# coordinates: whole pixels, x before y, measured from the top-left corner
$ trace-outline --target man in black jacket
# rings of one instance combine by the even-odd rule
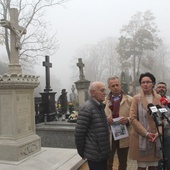
[[[93,82],[90,86],[89,90],[90,92],[90,99],[84,103],[84,104],[81,108],[78,114],[77,125],[75,131],[75,141],[78,153],[83,159],[87,159],[89,167],[90,170],[107,170],[107,160],[109,156],[110,151],[109,134],[109,130],[104,110],[104,107],[102,102],[105,100],[106,90],[106,89],[103,83],[99,82]]]

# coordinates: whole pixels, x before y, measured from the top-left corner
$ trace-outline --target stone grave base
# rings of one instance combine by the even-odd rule
[[[77,153],[76,149],[68,149],[50,148],[46,148],[42,147],[40,151],[33,155],[27,158],[22,160],[23,161],[14,162],[0,161],[0,169],[5,170],[77,170],[85,161],[86,160],[82,160],[80,156]]]
[[[75,139],[74,135],[76,123],[70,123],[66,121],[55,121],[51,122],[41,123],[36,125],[36,134],[41,137],[41,146],[44,147],[61,148],[70,148],[74,149],[76,148],[75,143]]]

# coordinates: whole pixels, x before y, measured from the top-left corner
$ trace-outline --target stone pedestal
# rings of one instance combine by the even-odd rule
[[[33,154],[41,149],[41,142],[40,137],[35,134],[35,121],[34,98],[34,88],[38,87],[39,82],[38,81],[38,77],[32,76],[12,74],[10,75],[6,74],[0,77],[0,160],[11,161],[19,161]]]
[[[16,74],[20,74],[22,71],[21,65],[19,64],[9,64],[8,67],[8,74],[10,74],[10,75],[14,73]]]
[[[56,92],[44,92],[40,93],[42,97],[42,112],[39,114],[43,114],[42,115],[44,119],[45,113],[47,117],[46,117],[48,122],[50,121],[54,121],[55,119],[56,111],[55,100],[55,96]]]
[[[89,89],[90,81],[83,79],[84,80],[80,80],[75,82],[77,91],[78,91],[78,95],[79,105],[80,106],[87,100],[89,99],[89,95],[88,91]]]

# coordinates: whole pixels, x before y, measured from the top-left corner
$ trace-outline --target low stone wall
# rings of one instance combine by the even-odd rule
[[[36,134],[40,136],[41,138],[41,146],[44,147],[62,148],[76,148],[75,144],[74,135],[76,123],[69,123],[65,121],[63,122],[59,121],[55,121],[53,122],[47,122],[46,124],[42,123],[36,125]]]

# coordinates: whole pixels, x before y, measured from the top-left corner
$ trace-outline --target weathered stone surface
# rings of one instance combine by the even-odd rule
[[[42,147],[46,147],[63,148],[76,148],[75,145],[74,135],[76,123],[71,123],[65,122],[56,121],[52,122],[47,122],[46,126],[44,123],[38,124],[36,126],[36,132],[41,138],[41,143]]]

